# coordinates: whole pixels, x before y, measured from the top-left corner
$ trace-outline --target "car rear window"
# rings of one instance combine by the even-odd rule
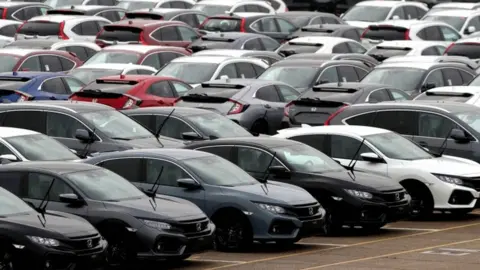
[[[100,32],[96,39],[111,41],[118,41],[122,42],[133,41],[139,41],[142,30],[141,28],[120,26],[109,25],[105,26],[104,25],[104,30]]]
[[[32,22],[27,22],[19,29],[17,33],[19,34],[30,35],[46,36],[55,35],[59,35],[60,33],[60,23],[53,22],[47,21],[30,21]]]
[[[213,18],[206,19],[208,20],[200,27],[201,30],[210,31],[230,32],[234,31],[236,32],[240,32],[241,30],[241,24],[242,20],[241,19],[233,18],[217,18],[213,17]]]
[[[476,59],[480,58],[480,43],[459,43],[455,44],[451,47],[444,53],[447,55],[460,56],[464,56],[469,58],[472,59]]]
[[[98,90],[111,92],[115,93],[124,94],[126,93],[133,88],[136,83],[134,84],[135,83],[122,82],[116,83],[112,81],[107,82],[103,82],[95,81],[97,82],[93,82],[85,87],[83,90]]]
[[[405,40],[405,33],[406,33],[408,29],[400,27],[386,26],[369,26],[369,27],[366,32],[362,35],[362,38],[364,38],[376,40]]]

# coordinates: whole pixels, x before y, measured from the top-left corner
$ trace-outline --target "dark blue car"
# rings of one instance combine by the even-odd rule
[[[73,76],[67,75],[63,73],[47,72],[4,72],[0,74],[0,102],[15,102],[33,100],[67,100],[72,93],[81,89],[85,84]]]

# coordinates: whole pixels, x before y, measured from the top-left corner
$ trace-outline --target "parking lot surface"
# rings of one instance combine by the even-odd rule
[[[256,245],[247,253],[231,253],[209,252],[194,256],[181,265],[172,266],[168,269],[236,269],[240,270],[263,269],[287,270],[341,269],[353,269],[357,270],[376,269],[477,269],[480,262],[480,210],[462,218],[455,219],[446,215],[435,216],[431,221],[403,221],[390,224],[377,233],[367,234],[358,229],[346,229],[340,235],[333,237],[326,237],[320,236],[303,239],[293,247],[275,247],[268,245]]]

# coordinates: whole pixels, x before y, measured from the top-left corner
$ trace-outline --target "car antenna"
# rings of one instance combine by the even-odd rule
[[[269,169],[273,162],[276,156],[276,152],[275,151],[265,171],[264,172],[262,179],[260,182],[263,183],[267,183],[267,179],[268,179],[270,172],[269,174]]]
[[[94,140],[90,140],[92,141],[87,142],[83,150],[82,151],[83,154],[81,154],[81,158],[87,158],[89,153],[91,144],[93,144]],[[92,131],[93,134],[95,134],[96,128],[95,126]]]
[[[46,221],[45,215],[47,204],[48,206],[49,199],[49,195],[55,181],[55,178],[53,178],[52,181],[49,186],[43,199],[40,203],[38,208],[38,212],[42,215],[43,220],[41,220],[42,226],[45,227]],[[40,221],[40,218],[39,219]]]
[[[155,133],[155,138],[156,136],[157,140],[162,146],[163,148],[163,144],[160,141],[159,136],[160,138],[160,133],[162,129],[166,123],[173,113],[174,113],[175,109],[173,109],[167,116],[161,124],[160,126]]]
[[[446,149],[447,148],[447,144],[448,138],[449,138],[451,133],[454,128],[455,127],[452,127],[445,138],[440,147],[439,154],[438,152],[438,157],[441,157]]]
[[[349,169],[352,173],[354,172],[354,168],[357,162],[357,160],[356,158],[362,147],[364,143],[365,139],[364,137],[360,144],[352,158],[352,159],[348,165],[347,164],[347,169]]]
[[[163,172],[164,167],[162,166],[158,175],[155,181],[152,186],[147,192],[148,196],[149,194],[151,198],[150,203],[151,204],[153,209],[156,210],[157,205],[156,200],[156,194],[158,189],[160,185],[159,184],[160,178]]]

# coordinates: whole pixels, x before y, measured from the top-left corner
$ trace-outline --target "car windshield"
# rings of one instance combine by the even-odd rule
[[[122,113],[115,110],[103,110],[101,111],[96,111],[92,112],[82,113],[82,116],[91,123],[93,124],[96,129],[104,133],[112,139],[127,140],[139,138],[143,138],[154,137],[149,131],[132,119]]]
[[[461,30],[463,26],[466,21],[467,17],[461,17],[447,16],[443,16],[429,15],[424,18],[421,20],[430,21],[438,21],[446,23],[450,25],[456,29],[457,31],[461,31]]]
[[[83,0],[47,0],[43,3],[53,8],[66,6],[70,6],[83,5],[81,4],[85,1]]]
[[[21,199],[16,196],[8,191],[2,188],[0,188],[0,217],[6,217],[11,215],[15,215],[22,214],[30,212],[35,212],[33,208],[32,208]]]
[[[392,7],[370,6],[354,6],[349,10],[345,13],[342,19],[346,21],[353,21],[374,22],[383,21],[387,19],[387,15],[388,15]]]
[[[94,64],[115,63],[132,64],[136,64],[139,60],[141,56],[140,54],[134,52],[122,51],[105,51],[94,54],[89,60],[85,62],[84,67],[85,65]]]
[[[47,161],[70,160],[75,160],[79,158],[65,146],[56,140],[42,134],[33,134],[31,135],[19,136],[3,138],[8,143],[14,148],[23,156],[27,159],[31,161]]]
[[[452,112],[454,115],[467,124],[476,131],[479,132],[480,132],[480,112],[472,111],[468,111],[470,112]]]
[[[402,67],[403,68],[377,68],[373,70],[364,77],[361,81],[363,83],[373,83],[389,85],[395,88],[403,90],[410,94],[414,92],[419,84],[421,79],[426,71],[422,69]]]
[[[287,162],[294,170],[300,172],[321,173],[333,171],[340,171],[345,169],[342,166],[332,159],[323,153],[309,146],[304,144],[299,143],[286,146],[276,147],[271,149],[276,153],[276,156]]]
[[[314,83],[319,70],[319,68],[315,67],[309,67],[287,66],[273,66],[264,71],[258,78],[266,80],[280,81],[290,85],[295,88],[307,88]]]
[[[201,4],[197,4],[193,6],[192,9],[203,11],[208,16],[221,15],[223,15],[232,8],[231,7],[230,5],[209,5]]]
[[[121,70],[111,69],[97,69],[91,68],[93,69],[85,68],[80,68],[70,71],[68,74],[73,76],[85,83],[87,84],[96,80],[100,78],[109,76],[118,75],[122,72]]]
[[[256,180],[246,172],[229,161],[220,157],[212,155],[184,160],[184,164],[190,169],[204,182],[209,185],[233,187],[235,186],[259,184]]]
[[[0,65],[0,72],[11,72],[17,63],[19,61],[20,57],[12,55],[5,54],[1,54],[0,57],[0,63],[1,61],[2,65]]]
[[[375,147],[384,155],[389,158],[393,159],[406,160],[411,160],[430,159],[434,157],[431,154],[411,141],[407,139],[402,136],[392,132],[387,132],[389,133],[384,133],[366,136],[365,135],[365,140],[367,141]]]
[[[147,196],[127,180],[117,174],[106,169],[97,169],[93,170],[81,171],[65,174],[65,177],[71,181],[89,198],[93,200],[104,201],[120,201],[125,200],[145,198]]]
[[[122,1],[117,4],[117,7],[123,8],[127,10],[149,9],[155,7],[156,3],[152,1]]]
[[[155,75],[160,76],[174,77],[179,79],[187,83],[192,84],[202,83],[211,79],[219,64],[213,63],[185,62],[170,62]]]
[[[208,113],[210,114],[205,114],[188,116],[187,119],[194,123],[201,131],[209,136],[212,136],[218,138],[239,137],[252,136],[248,131],[228,118],[219,114],[215,113]]]

